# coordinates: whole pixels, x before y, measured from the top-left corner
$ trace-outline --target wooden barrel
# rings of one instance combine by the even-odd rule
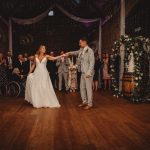
[[[129,97],[130,98],[131,97],[134,90],[135,84],[133,73],[130,73],[128,72],[123,74],[122,85],[122,90],[123,94],[125,97]]]

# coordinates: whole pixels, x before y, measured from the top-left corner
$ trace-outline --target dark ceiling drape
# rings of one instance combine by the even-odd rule
[[[49,8],[45,11],[39,15],[35,17],[27,19],[21,19],[12,17],[11,20],[13,20],[15,23],[24,25],[28,24],[32,24],[37,22],[41,20],[48,15],[48,12],[55,7],[57,8],[64,14],[70,18],[78,22],[85,23],[92,23],[98,21],[100,21],[100,18],[88,19],[79,17],[74,15],[70,13],[64,9],[59,5],[57,4],[53,4],[55,5],[50,6],[50,8]]]

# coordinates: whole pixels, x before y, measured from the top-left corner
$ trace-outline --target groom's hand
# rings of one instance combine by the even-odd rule
[[[91,76],[90,75],[86,75],[86,78],[90,78]]]

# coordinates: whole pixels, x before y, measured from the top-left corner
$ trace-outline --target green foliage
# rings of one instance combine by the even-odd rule
[[[120,56],[120,47],[123,43],[125,47],[125,51],[124,64],[126,64],[128,63],[130,59],[131,53],[133,53],[134,57],[134,65],[135,63],[134,70],[134,76],[135,86],[134,91],[131,98],[133,101],[134,102],[139,102],[141,98],[140,92],[142,77],[143,77],[143,73],[141,67],[142,61],[143,63],[142,57],[144,50],[143,46],[145,45],[146,46],[150,45],[150,40],[147,38],[140,37],[136,38],[132,38],[127,35],[122,35],[118,40],[114,42],[114,44],[112,48],[112,52],[110,58],[110,69],[111,67],[110,73],[113,80],[112,79],[112,84],[114,95],[114,96],[119,97],[119,96],[123,96],[122,91],[119,91],[119,80],[117,80],[116,76],[116,72],[120,73],[119,72],[119,70],[116,70],[115,63],[117,57]]]

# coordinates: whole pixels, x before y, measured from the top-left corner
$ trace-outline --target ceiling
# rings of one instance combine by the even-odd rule
[[[114,9],[115,8],[119,6],[119,1],[121,0],[0,0],[0,16],[7,17],[27,18],[30,18],[36,16],[40,14],[49,8],[52,4],[56,3],[60,5],[68,11],[73,14],[80,17],[87,18],[95,18],[100,17],[102,18],[113,13]]]

